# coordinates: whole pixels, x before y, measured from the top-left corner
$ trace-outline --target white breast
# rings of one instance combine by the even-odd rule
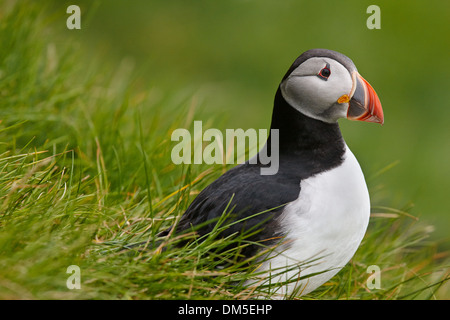
[[[271,253],[271,258],[263,263],[257,272],[264,272],[259,277],[259,284],[262,276],[272,284],[287,281],[291,281],[275,291],[281,298],[294,292],[298,295],[305,294],[315,289],[331,278],[349,261],[356,251],[365,233],[368,224],[370,212],[370,199],[362,171],[356,159],[347,146],[343,163],[338,167],[314,176],[302,181],[299,198],[287,205],[281,216],[279,221],[285,236],[285,245],[278,246],[276,252]],[[318,272],[324,272],[301,280],[297,279]]]

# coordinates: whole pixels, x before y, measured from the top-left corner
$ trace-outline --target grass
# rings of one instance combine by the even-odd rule
[[[189,234],[156,239],[157,233],[175,223],[198,192],[228,168],[221,166],[192,165],[187,167],[174,165],[170,158],[171,147],[170,134],[175,128],[192,128],[193,119],[201,105],[195,92],[172,92],[165,88],[152,87],[148,89],[139,77],[135,77],[127,59],[113,67],[99,58],[89,59],[71,47],[61,46],[52,31],[52,17],[36,5],[25,5],[9,1],[0,4],[0,143],[0,299],[248,299],[272,296],[265,288],[245,288],[240,284],[254,275],[251,261],[238,262],[239,251],[248,243],[244,234],[222,239],[217,234],[225,225],[219,223],[215,231],[199,241]],[[449,299],[448,253],[439,251],[439,242],[428,240],[432,227],[412,216],[408,208],[394,209],[386,205],[389,200],[377,198],[377,186],[370,185],[374,205],[369,229],[355,257],[340,273],[323,286],[302,298],[307,299]],[[67,267],[78,265],[81,271],[81,290],[69,290],[65,284],[68,278]],[[367,267],[377,265],[381,270],[381,289],[367,289]],[[148,241],[147,250],[123,249],[141,241]],[[180,249],[174,245],[187,238],[194,240]],[[43,41],[42,34],[55,41]],[[220,120],[214,119],[207,125],[212,126]],[[232,244],[239,244],[233,249],[227,248]]]

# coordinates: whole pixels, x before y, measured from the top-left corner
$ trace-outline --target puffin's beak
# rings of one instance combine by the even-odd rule
[[[360,74],[355,71],[352,75],[353,81],[353,87],[351,97],[349,101],[349,107],[347,113],[347,118],[351,120],[356,120],[384,124],[384,117],[381,103],[375,91],[372,87]]]

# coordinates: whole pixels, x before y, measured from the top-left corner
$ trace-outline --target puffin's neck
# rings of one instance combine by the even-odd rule
[[[345,143],[342,137],[338,123],[326,123],[306,116],[301,113],[288,104],[282,96],[280,88],[278,88],[275,98],[271,125],[271,129],[279,129],[279,149],[280,155],[289,155],[310,154],[315,158],[335,158],[340,160],[345,151]],[[269,138],[268,143],[269,150],[271,150],[271,142]]]

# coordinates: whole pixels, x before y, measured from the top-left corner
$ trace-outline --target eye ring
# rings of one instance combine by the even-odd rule
[[[326,81],[330,76],[331,74],[330,65],[327,63],[325,67],[321,69],[319,73],[317,75],[319,78]]]

